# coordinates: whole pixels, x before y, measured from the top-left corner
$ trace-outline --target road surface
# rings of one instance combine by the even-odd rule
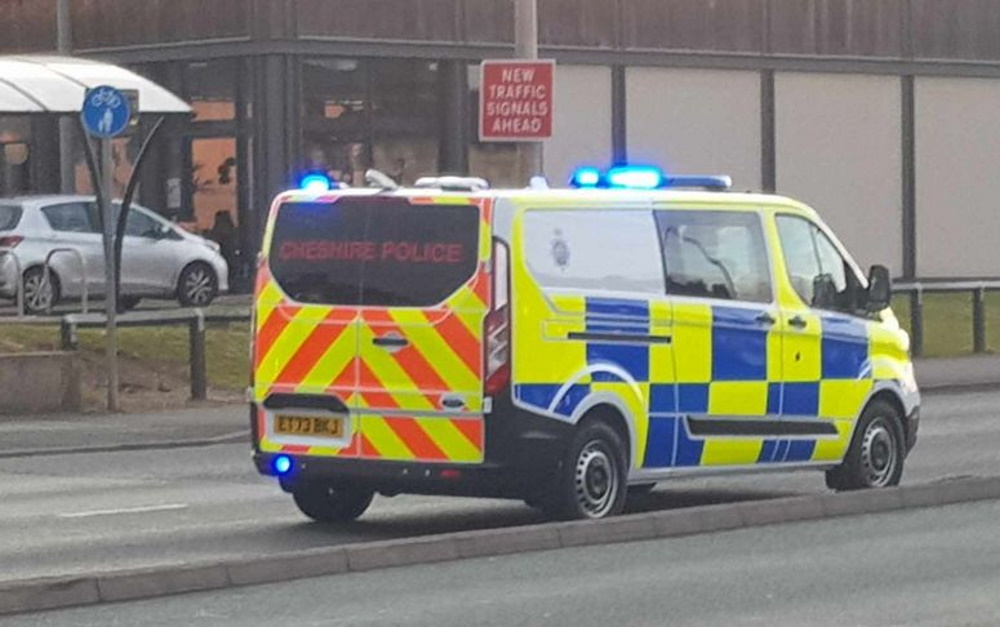
[[[334,544],[541,522],[539,514],[518,502],[416,497],[377,498],[371,510],[356,525],[334,528],[308,522],[270,479],[257,476],[251,466],[247,444],[228,444],[187,449],[35,456],[0,460],[0,581],[36,576],[78,573],[253,556]],[[1000,392],[928,397],[920,441],[909,462],[903,482],[923,482],[962,476],[1000,475]],[[821,492],[826,490],[820,472],[675,481],[632,505],[633,511]]]

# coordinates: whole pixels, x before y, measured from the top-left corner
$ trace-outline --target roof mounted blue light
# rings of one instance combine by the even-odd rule
[[[580,167],[573,175],[571,181],[571,185],[578,188],[596,188],[602,183],[602,175],[599,169],[594,167]]]
[[[301,177],[299,184],[301,190],[313,193],[323,193],[329,191],[334,187],[333,182],[327,175],[320,173],[308,173]]]
[[[578,188],[595,188],[618,189],[651,190],[669,188],[678,188],[701,189],[712,191],[726,191],[732,188],[732,179],[728,176],[678,175],[668,176],[656,166],[636,165],[618,165],[609,169],[605,175],[596,167],[582,167],[575,171],[570,181],[571,186]]]
[[[615,166],[608,171],[606,179],[609,187],[631,189],[644,189],[649,190],[663,187],[666,181],[666,177],[660,169],[653,166]]]

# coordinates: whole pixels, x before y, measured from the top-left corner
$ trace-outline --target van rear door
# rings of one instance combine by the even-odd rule
[[[331,309],[328,325],[353,325],[354,378],[343,377],[340,383],[351,385],[351,409],[358,433],[356,455],[367,458],[401,461],[476,463],[483,459],[483,427],[482,334],[489,301],[489,225],[486,205],[461,197],[415,199],[402,196],[344,196],[331,203],[287,204],[278,212],[271,249],[271,267],[276,280],[294,301]],[[326,355],[339,362],[340,355]]]

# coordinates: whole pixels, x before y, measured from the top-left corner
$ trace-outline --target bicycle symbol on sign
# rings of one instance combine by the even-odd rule
[[[110,109],[116,109],[121,106],[122,102],[121,98],[113,91],[108,89],[98,89],[91,97],[91,105],[95,107],[107,107]]]

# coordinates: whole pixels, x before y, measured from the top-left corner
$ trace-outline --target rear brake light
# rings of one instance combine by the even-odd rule
[[[509,308],[505,307],[502,309],[493,311],[487,316],[485,324],[486,346],[486,366],[485,391],[487,395],[497,394],[503,390],[509,382],[510,376],[510,339]]]
[[[485,382],[484,387],[486,395],[498,394],[506,388],[510,380],[510,314],[509,291],[509,259],[507,246],[495,239],[493,254],[493,272],[492,307],[484,322],[485,350]]]
[[[0,239],[0,248],[14,248],[22,242],[24,238],[21,236],[2,236]]]

